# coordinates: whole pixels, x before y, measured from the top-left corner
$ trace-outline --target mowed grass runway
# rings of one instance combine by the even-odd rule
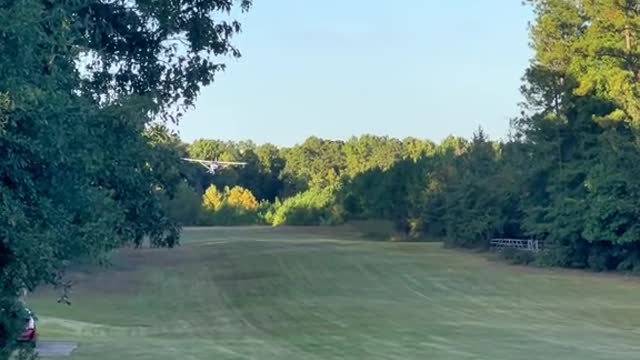
[[[113,266],[107,269],[94,269],[76,273],[71,307],[57,304],[56,291],[44,290],[28,298],[31,307],[39,314],[41,339],[72,341],[80,345],[71,358],[96,360],[121,359],[431,359],[543,360],[640,359],[640,280],[619,277],[525,269],[497,264],[480,255],[442,249],[439,243],[390,243],[349,240],[350,235],[332,235],[330,231],[314,229],[222,228],[184,230],[183,245],[176,249],[121,250],[113,258]]]

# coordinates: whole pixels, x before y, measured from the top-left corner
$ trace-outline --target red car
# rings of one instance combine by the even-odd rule
[[[35,318],[32,312],[27,308],[27,315],[25,319],[25,326],[24,330],[19,337],[18,341],[35,345],[37,338],[36,323]]]

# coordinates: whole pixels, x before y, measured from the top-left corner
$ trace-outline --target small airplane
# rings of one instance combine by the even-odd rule
[[[216,161],[202,160],[186,158],[183,158],[183,160],[188,162],[200,164],[206,168],[208,173],[214,175],[218,169],[223,169],[232,166],[239,166],[243,167],[248,163],[244,162],[234,162]]]

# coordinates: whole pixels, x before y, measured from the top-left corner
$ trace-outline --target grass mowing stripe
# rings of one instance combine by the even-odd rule
[[[359,241],[353,234],[330,236],[326,229],[223,228],[219,229],[185,229],[182,247],[175,249],[124,249],[113,256],[113,269],[84,269],[71,275],[77,282],[70,307],[55,304],[55,292],[47,288],[28,298],[31,307],[39,313],[42,339],[68,340],[80,343],[71,359],[83,360],[140,359],[363,359],[472,359],[517,360],[554,359],[611,360],[635,358],[640,348],[637,340],[640,333],[639,284],[636,280],[563,271],[527,270],[492,263],[477,255],[443,249],[437,244],[408,244]]]

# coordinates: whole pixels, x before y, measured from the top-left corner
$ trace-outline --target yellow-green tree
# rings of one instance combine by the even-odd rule
[[[258,206],[258,202],[250,190],[244,188],[239,186],[236,186],[230,189],[226,195],[225,202],[228,206],[235,208],[249,211],[253,211],[257,210]]]
[[[214,211],[218,210],[222,205],[224,200],[222,194],[218,190],[215,185],[211,185],[206,191],[203,196],[202,201],[202,207],[207,210]]]

